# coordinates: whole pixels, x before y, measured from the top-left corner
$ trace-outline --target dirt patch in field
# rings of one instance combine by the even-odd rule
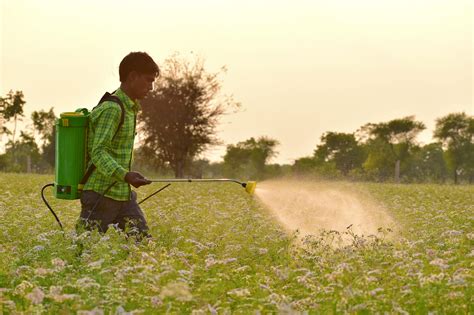
[[[256,196],[289,231],[299,230],[302,236],[310,234],[318,234],[322,229],[343,232],[350,226],[353,232],[359,235],[366,235],[377,234],[378,227],[394,229],[394,222],[382,206],[375,201],[368,193],[353,187],[348,183],[316,182],[289,180],[274,181],[267,181],[257,184]]]

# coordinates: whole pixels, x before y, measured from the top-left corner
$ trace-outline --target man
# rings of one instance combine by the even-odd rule
[[[152,183],[139,173],[130,171],[134,140],[136,131],[136,117],[140,107],[139,100],[143,99],[153,87],[153,83],[159,75],[159,69],[157,65],[149,55],[143,52],[131,52],[120,62],[119,71],[121,86],[112,94],[120,100],[123,106],[123,113],[120,105],[116,102],[105,101],[91,111],[88,133],[88,153],[92,164],[96,167],[85,183],[81,197],[80,225],[88,229],[98,228],[100,232],[106,232],[110,224],[114,224],[122,230],[127,230],[128,234],[148,235],[148,227],[145,217],[136,200],[137,194],[131,190],[130,184],[136,188]],[[123,114],[123,124],[119,124]]]

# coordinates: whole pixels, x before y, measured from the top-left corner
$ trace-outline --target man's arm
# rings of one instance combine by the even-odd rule
[[[116,160],[113,159],[109,152],[111,148],[112,139],[118,127],[121,115],[122,115],[120,107],[115,104],[109,105],[105,103],[100,106],[108,106],[99,114],[94,123],[95,127],[91,155],[91,159],[98,171],[119,181],[125,181],[125,176],[128,171],[118,164]]]

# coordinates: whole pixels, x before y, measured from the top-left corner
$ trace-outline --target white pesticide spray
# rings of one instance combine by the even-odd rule
[[[258,198],[289,231],[299,230],[301,236],[318,234],[321,230],[335,230],[341,232],[347,231],[348,226],[356,235],[375,235],[380,227],[394,229],[394,222],[381,205],[371,198],[369,194],[354,188],[348,183],[303,181],[295,180],[273,180],[264,182],[258,184],[255,193]]]

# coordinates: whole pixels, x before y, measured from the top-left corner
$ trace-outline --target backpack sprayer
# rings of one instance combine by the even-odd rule
[[[92,172],[90,167],[86,169],[89,163],[87,152],[87,132],[90,112],[85,107],[72,112],[61,113],[59,118],[55,122],[56,131],[55,162],[55,179],[54,183],[48,184],[43,187],[41,191],[41,196],[45,204],[54,216],[62,230],[63,228],[62,224],[58,217],[46,200],[44,196],[44,190],[48,187],[54,187],[54,196],[58,199],[74,200],[80,198],[83,186],[86,180],[87,174]],[[256,186],[256,181],[243,182],[233,179],[227,179],[153,179],[152,182],[160,182],[168,184],[139,202],[139,204],[163,190],[173,183],[184,182],[195,183],[212,182],[233,182],[241,185],[250,194],[254,193]],[[99,105],[104,101],[111,101],[117,103],[122,108],[122,115],[120,123],[116,133],[117,133],[123,123],[124,111],[122,103],[116,96],[106,93],[99,103]],[[111,188],[112,184],[102,195],[101,198]]]

